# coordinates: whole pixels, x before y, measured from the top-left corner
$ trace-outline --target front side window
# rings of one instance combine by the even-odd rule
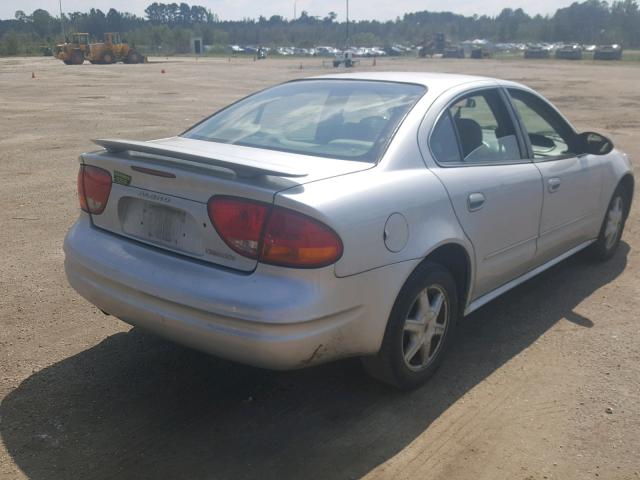
[[[493,89],[482,91],[465,96],[457,100],[444,111],[435,127],[430,140],[431,150],[439,163],[448,164],[454,163],[477,164],[509,163],[523,160],[518,141],[515,128],[508,110],[498,91]]]
[[[185,133],[183,137],[324,157],[361,161],[374,163],[379,160],[400,122],[426,90],[424,86],[387,82],[344,80],[304,80],[280,85],[250,96],[219,112]]]
[[[576,154],[575,143],[573,129],[545,102],[536,96],[524,91],[516,89],[509,89],[509,93],[512,99],[512,103],[518,112],[522,123],[527,132],[532,148],[533,158],[541,160],[553,158],[571,156]]]

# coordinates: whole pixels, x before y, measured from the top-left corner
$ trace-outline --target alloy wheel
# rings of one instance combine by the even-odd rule
[[[404,362],[408,368],[414,371],[421,371],[428,367],[440,349],[449,320],[450,316],[448,299],[445,289],[438,285],[430,285],[419,293],[412,305],[405,320],[402,337]]]
[[[623,209],[623,200],[621,196],[616,196],[612,202],[611,206],[607,214],[607,218],[604,235],[605,239],[605,246],[607,250],[611,249],[616,243],[621,232],[624,212]]]

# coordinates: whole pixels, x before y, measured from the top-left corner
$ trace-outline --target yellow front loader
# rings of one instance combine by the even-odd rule
[[[145,57],[140,54],[132,47],[127,43],[122,41],[119,32],[107,32],[105,36],[104,42],[89,43],[89,35],[85,33],[79,33],[73,34],[72,41],[57,46],[55,56],[66,64],[82,64],[86,60],[93,64],[110,64],[118,62],[129,63],[144,63]]]
[[[87,58],[91,63],[106,64],[119,62],[128,63],[144,63],[144,57],[137,52],[127,43],[122,41],[119,32],[106,32],[104,42],[90,44],[90,54]]]
[[[89,33],[73,33],[71,41],[68,40],[63,44],[56,45],[54,52],[54,56],[68,65],[84,63],[85,58],[89,52],[90,48],[89,39]]]

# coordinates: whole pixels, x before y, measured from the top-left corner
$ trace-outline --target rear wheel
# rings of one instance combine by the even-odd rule
[[[454,334],[458,311],[458,302],[456,284],[450,272],[440,264],[425,262],[409,278],[401,290],[391,312],[380,351],[376,356],[363,358],[363,363],[368,373],[378,379],[402,389],[410,389],[420,386],[436,371]]]
[[[81,52],[77,51],[73,53],[71,57],[71,63],[75,65],[79,65],[84,63],[84,56]]]
[[[109,64],[114,63],[114,57],[112,53],[110,52],[104,52],[101,58],[102,63],[105,64]]]
[[[594,259],[601,261],[607,260],[613,256],[618,248],[624,228],[629,209],[629,196],[625,188],[620,184],[615,191],[611,199],[600,230],[598,238],[589,248],[589,252]]]
[[[127,57],[127,63],[131,64],[140,63],[140,57],[136,52],[130,51]]]

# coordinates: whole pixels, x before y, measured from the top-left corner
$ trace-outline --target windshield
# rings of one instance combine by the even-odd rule
[[[387,82],[343,80],[304,80],[279,85],[246,98],[217,113],[183,134],[187,138],[204,140],[318,156],[376,163],[383,152],[400,122],[427,88],[419,85]]]

